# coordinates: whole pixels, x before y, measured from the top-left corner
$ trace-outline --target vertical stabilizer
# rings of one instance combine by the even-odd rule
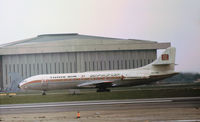
[[[164,52],[163,52],[159,58],[152,63],[152,65],[164,65],[171,64],[175,64],[175,58],[176,48],[172,47],[167,48]]]

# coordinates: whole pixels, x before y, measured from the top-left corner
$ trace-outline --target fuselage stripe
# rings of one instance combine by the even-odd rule
[[[50,79],[36,80],[30,81],[22,85],[23,86],[29,84],[34,83],[47,82],[45,83],[52,82],[61,82],[66,81],[64,82],[69,81],[80,81],[95,80],[107,80],[118,79],[122,79],[122,77],[99,77],[97,78],[77,78],[63,79]]]

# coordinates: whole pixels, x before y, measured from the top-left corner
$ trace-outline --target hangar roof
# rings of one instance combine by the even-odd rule
[[[71,33],[67,34],[49,34],[39,35],[36,37],[28,39],[13,42],[1,45],[0,46],[0,55],[7,55],[24,54],[45,53],[67,52],[73,52],[92,51],[96,51],[127,50],[134,50],[155,49],[164,49],[170,46],[170,43],[158,43],[154,41],[150,41],[134,39],[124,39],[114,38],[102,37],[94,36],[82,35],[75,33]]]

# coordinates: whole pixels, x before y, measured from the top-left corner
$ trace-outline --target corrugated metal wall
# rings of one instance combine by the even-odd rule
[[[140,67],[150,63],[154,60],[156,59],[156,50],[132,50],[128,51],[109,51],[103,52],[105,51],[99,52],[101,51],[95,52],[78,52],[64,53],[42,54],[17,55],[10,55],[2,56],[3,75],[3,79],[2,76],[4,88],[9,86],[10,82],[11,77],[10,79],[9,73],[14,73],[12,72],[19,73],[23,78],[23,79],[34,75],[41,74],[65,73],[83,72],[86,71],[104,70],[123,69],[127,69]]]
[[[4,88],[3,87],[3,75],[2,62],[2,56],[0,56],[0,89]]]

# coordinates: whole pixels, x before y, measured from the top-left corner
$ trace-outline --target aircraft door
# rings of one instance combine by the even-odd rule
[[[45,91],[48,89],[48,81],[46,79],[42,79],[41,84],[41,89]]]

